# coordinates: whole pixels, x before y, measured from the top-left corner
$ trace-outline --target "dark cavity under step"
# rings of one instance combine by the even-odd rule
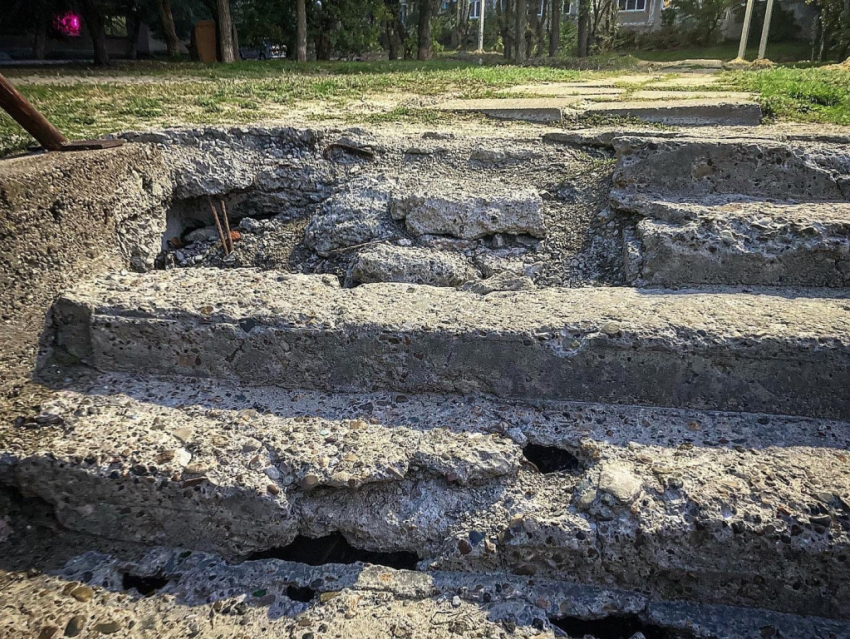
[[[523,449],[523,455],[530,462],[542,473],[546,474],[559,472],[576,473],[583,470],[583,466],[579,458],[566,450],[557,447],[534,444],[528,444]]]
[[[396,569],[415,570],[419,558],[415,553],[407,551],[393,551],[389,552],[364,550],[351,545],[341,533],[336,532],[319,538],[311,538],[299,534],[289,545],[255,552],[249,556],[247,560],[275,559],[298,562],[313,566],[328,564],[351,564],[359,562],[381,565]]]
[[[122,586],[123,590],[136,589],[142,596],[148,596],[159,590],[169,583],[169,579],[161,575],[145,576],[134,575],[130,573],[124,573],[122,577]]]
[[[573,617],[550,618],[550,624],[562,630],[571,638],[581,638],[589,635],[597,639],[630,639],[638,632],[642,633],[646,639],[684,639],[683,635],[673,634],[669,630],[656,625],[646,623],[637,615],[612,615],[597,619],[590,620]]]
[[[307,603],[313,600],[316,595],[316,591],[308,587],[299,587],[291,585],[286,588],[286,595],[289,599],[300,602]]]

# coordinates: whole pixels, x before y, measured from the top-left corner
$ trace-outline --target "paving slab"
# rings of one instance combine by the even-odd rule
[[[628,96],[629,101],[652,101],[657,100],[674,101],[699,99],[745,101],[754,102],[758,96],[755,93],[727,91],[717,91],[707,90],[703,91],[695,90],[682,91],[668,90],[640,90],[632,92]]]
[[[516,98],[455,100],[438,104],[435,108],[439,110],[463,113],[480,113],[496,119],[515,120],[544,123],[562,121],[564,109],[570,105],[581,100],[580,95],[572,98],[563,97],[559,98]]]
[[[451,289],[403,284],[370,284],[342,290],[335,277],[199,268],[110,276],[84,283],[60,297],[54,308],[55,344],[60,350],[99,369],[215,377],[288,387],[362,392],[383,387],[400,391],[485,392],[505,397],[585,400],[773,412],[844,418],[850,416],[850,399],[843,391],[850,382],[850,292],[812,289],[642,291],[618,288],[548,289],[479,295]]]
[[[649,122],[674,126],[755,126],[760,124],[762,112],[758,103],[748,100],[717,98],[667,100],[660,103],[653,101],[604,102],[592,103],[573,107],[584,116],[602,116],[616,118],[633,118]]]
[[[655,80],[650,84],[654,88],[698,87],[716,84],[720,82],[720,76],[716,74],[707,74],[690,73],[686,74],[681,74],[671,77],[666,75],[661,79]]]
[[[3,434],[8,447],[0,459],[0,479],[50,503],[66,527],[113,539],[180,546],[233,558],[289,544],[298,534],[314,538],[341,532],[351,545],[370,552],[414,552],[420,568],[528,576],[642,591],[656,600],[667,598],[764,607],[778,611],[846,618],[850,584],[843,560],[850,545],[850,483],[847,423],[785,417],[553,402],[531,405],[477,396],[401,395],[394,393],[350,395],[251,387],[237,383],[185,378],[109,374],[79,379],[53,392],[27,426]],[[528,445],[549,446],[539,459]]]
[[[503,92],[508,94],[515,93],[528,93],[553,97],[590,96],[620,95],[624,93],[626,89],[609,86],[585,86],[574,83],[547,83],[543,84],[536,84],[522,85],[508,88]]]

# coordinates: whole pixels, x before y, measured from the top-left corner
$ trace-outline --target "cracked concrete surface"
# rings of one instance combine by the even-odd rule
[[[766,289],[761,291],[715,288],[673,291],[606,288],[556,289],[495,293],[485,296],[450,289],[402,284],[373,284],[342,290],[334,278],[248,270],[183,269],[142,275],[112,275],[84,283],[62,295],[54,309],[57,348],[99,369],[226,378],[254,383],[350,392],[386,388],[407,392],[486,392],[505,397],[588,400],[772,412],[838,418],[850,416],[845,390],[850,380],[850,297],[840,289]]]

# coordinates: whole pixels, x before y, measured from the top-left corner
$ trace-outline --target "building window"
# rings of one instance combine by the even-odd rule
[[[470,10],[469,19],[479,19],[480,0],[473,0],[470,4]]]
[[[645,11],[646,7],[646,0],[618,0],[619,11]]]

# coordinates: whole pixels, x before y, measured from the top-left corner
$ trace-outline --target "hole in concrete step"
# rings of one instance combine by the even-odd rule
[[[572,617],[566,617],[558,619],[549,618],[552,625],[564,631],[571,638],[589,635],[597,639],[631,639],[638,631],[647,639],[674,639],[675,635],[665,628],[642,621],[638,615],[611,615],[604,618],[589,620]]]
[[[578,457],[564,449],[552,446],[546,446],[535,444],[528,444],[523,449],[523,454],[526,459],[537,467],[540,472],[545,474],[559,472],[575,473],[579,471],[583,470],[582,464]]]
[[[169,583],[169,579],[161,575],[145,576],[134,575],[130,573],[124,573],[122,577],[122,588],[125,590],[136,589],[142,596],[149,596]]]
[[[308,587],[299,587],[291,585],[286,588],[286,597],[295,601],[307,603],[313,600],[316,595],[316,591]]]
[[[336,532],[319,538],[312,538],[300,535],[295,538],[289,545],[256,552],[249,555],[248,560],[275,559],[304,563],[313,566],[335,563],[348,564],[359,562],[381,565],[396,569],[414,570],[419,559],[415,553],[407,551],[398,551],[388,552],[363,550],[352,546],[341,533]]]

